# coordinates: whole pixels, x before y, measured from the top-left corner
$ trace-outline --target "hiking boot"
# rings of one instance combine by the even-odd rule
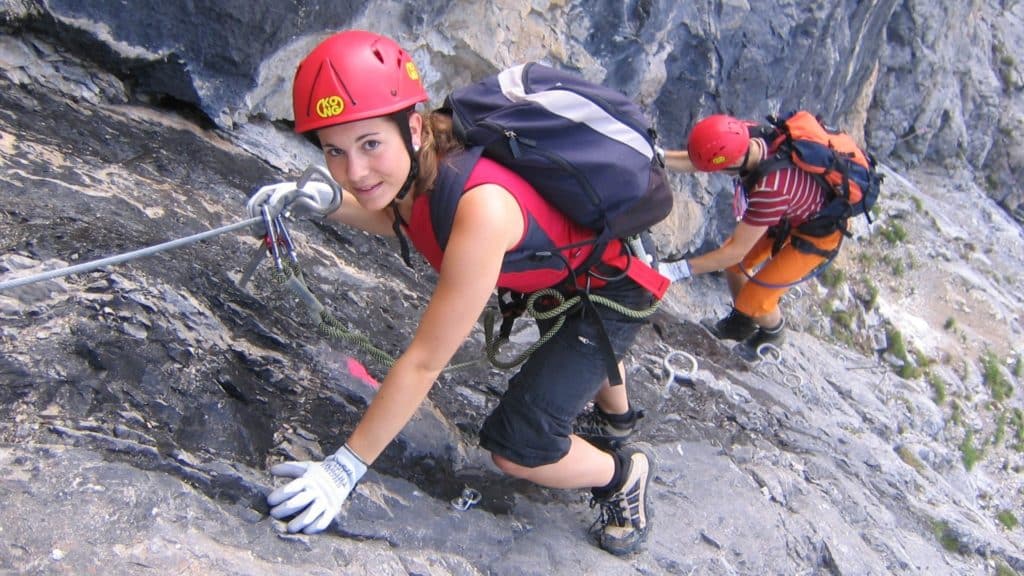
[[[655,460],[652,449],[643,443],[624,448],[618,452],[617,457],[623,457],[628,467],[622,487],[608,497],[591,499],[591,508],[600,504],[601,512],[590,531],[597,536],[599,546],[611,554],[619,556],[636,552],[647,537],[653,515],[653,509],[649,499],[649,482],[655,473]]]
[[[785,340],[785,321],[783,318],[778,325],[772,329],[768,329],[761,327],[744,341],[746,345],[755,350],[764,344],[771,344],[779,347]]]
[[[573,426],[573,433],[578,436],[592,443],[610,447],[616,447],[633,435],[636,430],[637,424],[644,416],[643,410],[630,410],[630,417],[623,422],[611,421],[616,416],[611,416],[603,411],[596,405],[593,405],[578,415]]]
[[[701,320],[701,324],[716,337],[721,340],[730,340],[743,341],[755,334],[758,327],[751,317],[744,314],[733,308],[728,315],[717,321],[710,319],[705,319]]]
[[[741,357],[749,362],[756,362],[763,359],[761,346],[770,345],[778,348],[785,342],[785,323],[784,318],[777,327],[773,329],[766,329],[760,326],[757,331],[745,340],[734,347],[734,351]]]

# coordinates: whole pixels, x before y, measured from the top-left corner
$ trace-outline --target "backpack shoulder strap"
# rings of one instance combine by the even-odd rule
[[[442,161],[433,188],[430,193],[430,218],[436,240],[442,251],[446,248],[447,242],[450,236],[458,204],[465,190],[465,186],[470,174],[483,153],[483,147],[476,147],[454,154]]]
[[[758,164],[754,169],[741,173],[740,176],[745,191],[751,191],[761,179],[772,173],[794,165],[789,156],[780,152],[773,155]]]

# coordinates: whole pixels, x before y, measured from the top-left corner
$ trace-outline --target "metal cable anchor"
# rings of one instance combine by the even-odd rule
[[[674,387],[678,386],[678,382],[688,379],[694,375],[698,368],[698,361],[693,355],[683,351],[673,350],[666,355],[663,361],[663,365],[666,371],[667,376],[662,393],[663,398],[670,396]],[[674,358],[684,360],[690,364],[686,368],[678,369],[673,363]]]
[[[466,511],[474,505],[480,502],[482,496],[478,490],[466,486],[460,496],[451,500],[452,507],[461,511]]]
[[[783,383],[791,387],[799,387],[804,384],[804,380],[802,376],[794,371],[784,368],[782,352],[777,346],[769,343],[763,343],[757,347],[756,352],[758,359],[758,367],[765,366],[774,366],[783,378]]]

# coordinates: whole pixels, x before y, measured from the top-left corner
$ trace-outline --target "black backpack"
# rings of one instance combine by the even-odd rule
[[[596,242],[624,238],[643,232],[666,217],[672,209],[673,195],[664,171],[663,160],[655,144],[656,134],[639,106],[614,89],[587,81],[574,73],[534,62],[514,67],[452,92],[444,104],[452,113],[455,135],[464,143],[468,151],[483,154],[516,172],[570,219],[597,232]],[[434,228],[442,247],[447,239],[447,231]],[[460,191],[466,180],[455,183]]]

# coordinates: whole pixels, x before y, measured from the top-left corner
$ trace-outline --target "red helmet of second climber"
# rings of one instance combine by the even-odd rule
[[[387,115],[413,106],[429,99],[421,83],[419,71],[410,55],[391,39],[374,33],[360,30],[349,30],[332,35],[320,43],[300,64],[295,75],[293,87],[293,105],[296,132],[303,133],[334,125]]]
[[[687,148],[689,159],[698,170],[710,172],[722,170],[734,166],[744,158],[747,153],[750,139],[748,123],[726,115],[712,115],[698,122],[694,127],[688,139]]]

